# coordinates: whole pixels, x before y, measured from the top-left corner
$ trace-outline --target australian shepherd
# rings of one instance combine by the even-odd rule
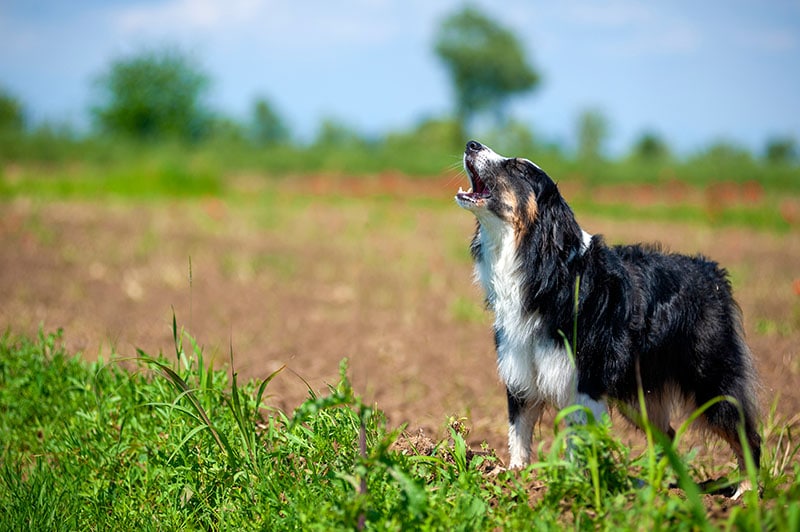
[[[477,279],[485,291],[487,304],[494,313],[494,334],[499,374],[507,390],[510,468],[520,468],[530,463],[532,430],[546,404],[560,409],[575,404],[586,406],[597,420],[607,409],[607,401],[618,406],[623,415],[635,420],[639,411],[638,389],[642,388],[648,417],[654,427],[671,437],[675,436],[670,423],[674,405],[688,405],[692,410],[721,395],[736,399],[716,402],[700,418],[706,428],[726,441],[735,453],[741,472],[745,467],[745,452],[737,430],[742,425],[755,465],[759,464],[761,441],[758,431],[754,365],[743,335],[741,311],[734,300],[726,271],[702,256],[688,256],[663,252],[655,245],[606,246],[602,237],[582,230],[553,180],[539,166],[524,158],[504,158],[476,141],[468,142],[463,162],[472,187],[455,195],[457,204],[477,216],[477,227],[471,246]],[[744,480],[733,496],[738,497],[750,485]],[[576,345],[572,346],[573,326],[577,325]],[[567,340],[574,352],[570,357]]]

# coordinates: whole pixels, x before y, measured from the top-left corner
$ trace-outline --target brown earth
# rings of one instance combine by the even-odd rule
[[[263,378],[286,363],[288,368],[268,386],[271,405],[289,410],[308,396],[306,382],[318,393],[337,381],[339,360],[349,358],[351,378],[356,390],[386,413],[391,427],[406,423],[412,433],[420,429],[435,438],[443,436],[449,417],[467,417],[474,448],[484,440],[505,459],[505,395],[495,374],[490,315],[482,307],[482,295],[474,284],[467,248],[475,220],[450,202],[461,178],[408,182],[399,176],[388,175],[376,180],[308,178],[270,182],[254,177],[236,177],[233,193],[222,199],[88,202],[17,199],[0,204],[0,327],[16,333],[35,333],[41,324],[47,331],[63,328],[66,345],[91,359],[99,354],[133,358],[137,346],[149,353],[172,353],[172,316],[204,346],[206,359],[228,364],[232,345],[234,366],[242,377]],[[776,422],[766,422],[772,446],[776,428],[797,423],[800,409],[800,228],[779,234],[701,224],[610,220],[577,214],[582,226],[592,233],[603,233],[609,242],[659,241],[674,251],[706,254],[728,268],[745,317],[747,333],[763,383],[761,400],[766,414],[774,404]],[[704,201],[705,195],[668,190],[675,201]],[[716,443],[709,452],[722,464],[730,463],[728,450]],[[535,436],[546,439],[552,432],[546,420]],[[653,188],[642,188],[643,201],[651,201]],[[637,436],[623,426],[627,440],[635,444]],[[620,191],[598,191],[598,198]],[[635,202],[635,188],[625,192]]]

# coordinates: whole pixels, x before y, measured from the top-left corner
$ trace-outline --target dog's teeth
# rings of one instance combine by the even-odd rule
[[[473,192],[473,191],[472,187],[470,187],[467,192],[469,194]]]
[[[458,192],[459,194],[463,194],[464,192],[461,186],[460,185]]]

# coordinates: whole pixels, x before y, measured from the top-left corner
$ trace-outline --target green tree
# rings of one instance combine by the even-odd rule
[[[792,162],[797,158],[798,152],[797,144],[793,138],[789,137],[776,137],[768,140],[765,149],[765,156],[767,161],[772,164],[784,164]]]
[[[578,157],[584,160],[596,160],[601,158],[604,145],[607,139],[609,128],[608,121],[605,116],[599,110],[585,110],[578,116],[577,125]]]
[[[19,100],[0,87],[0,131],[12,132],[16,133],[22,131],[25,122],[23,108]]]
[[[203,98],[209,84],[209,78],[186,54],[174,49],[165,49],[141,53],[115,60],[98,81],[102,94],[101,104],[93,109],[95,120],[103,131],[130,136],[141,139],[160,139],[168,137],[190,140],[197,140],[209,132],[212,120],[203,102]]]
[[[669,156],[670,151],[668,146],[664,140],[657,134],[652,132],[644,132],[635,143],[633,147],[633,155],[638,159],[649,161],[653,161],[663,159]]]
[[[532,90],[539,83],[539,75],[528,63],[522,46],[512,32],[504,28],[472,7],[468,7],[444,19],[436,38],[435,51],[449,72],[455,93],[455,115],[460,128],[460,137],[471,120],[478,113],[487,111],[502,119],[504,108],[511,96]]]
[[[275,110],[271,103],[266,98],[259,98],[253,103],[252,120],[252,134],[255,142],[261,145],[272,145],[286,143],[290,138],[289,128],[281,117]]]

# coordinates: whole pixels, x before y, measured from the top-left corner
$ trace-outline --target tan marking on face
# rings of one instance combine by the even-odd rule
[[[518,198],[511,189],[504,189],[500,194],[500,198],[503,205],[507,207],[509,213],[507,216],[507,222],[510,223],[514,230],[516,240],[519,243],[521,236],[525,231],[525,226],[527,222],[526,217]]]
[[[531,195],[524,205],[519,205],[515,202],[512,224],[514,228],[517,245],[521,245],[523,237],[529,232],[538,214],[538,205],[534,196]]]
[[[511,214],[509,221],[516,229],[518,222],[518,201],[516,195],[511,190],[504,188],[500,194],[500,199],[502,204],[507,207]]]

